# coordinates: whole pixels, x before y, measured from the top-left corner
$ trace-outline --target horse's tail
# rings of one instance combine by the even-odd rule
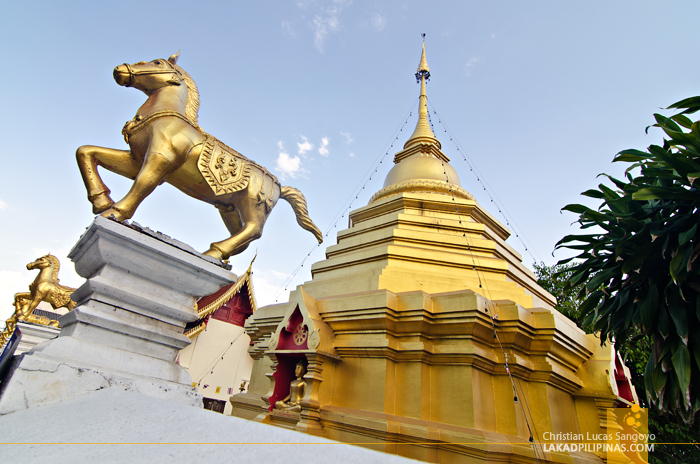
[[[301,192],[295,188],[287,186],[281,186],[280,198],[288,202],[291,206],[296,216],[298,224],[304,229],[310,231],[315,236],[319,243],[322,243],[323,239],[322,233],[309,217],[305,198]]]

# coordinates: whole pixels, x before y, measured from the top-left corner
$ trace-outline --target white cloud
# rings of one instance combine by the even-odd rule
[[[385,18],[378,13],[374,13],[374,14],[371,19],[372,25],[377,32],[381,31],[385,28],[386,24],[386,18]]]
[[[319,52],[324,52],[324,43],[329,32],[335,32],[339,27],[339,21],[336,16],[326,18],[316,15],[313,20],[314,36],[314,44]]]
[[[334,0],[331,5],[321,9],[319,13],[315,14],[313,20],[309,23],[314,33],[314,45],[319,52],[323,53],[325,41],[328,35],[339,31],[341,27],[339,16],[343,9],[351,4],[351,0]]]
[[[347,144],[351,144],[354,140],[349,132],[341,132],[339,133],[345,137],[346,137],[346,142]]]
[[[327,137],[323,137],[321,140],[321,145],[318,150],[318,153],[325,157],[327,157],[330,151],[326,148],[329,146],[329,140],[331,140]]]
[[[281,177],[283,178],[288,175],[292,178],[296,178],[298,173],[301,169],[301,159],[297,156],[291,156],[284,152],[280,152],[277,159],[276,164],[276,170],[281,172]]]
[[[303,141],[302,143],[297,142],[298,148],[298,153],[303,156],[304,155],[309,151],[313,149],[314,145],[309,142],[308,143],[308,138],[302,135],[301,134],[301,139],[302,137]]]
[[[289,22],[290,21],[282,21],[281,25],[283,29],[286,34],[293,38],[296,36],[296,33]]]
[[[0,200],[0,210],[5,210],[7,207],[8,206],[6,202],[1,199]]]
[[[354,157],[355,155],[355,154],[351,152],[350,154],[349,152],[349,156],[351,157]]]
[[[287,176],[294,178],[306,172],[301,166],[301,159],[297,156],[290,156],[284,148],[284,143],[280,140],[277,144],[280,151],[276,163],[275,169],[280,173],[280,176],[283,180]]]
[[[258,307],[260,307],[276,303],[280,303],[288,301],[289,290],[285,291],[283,285],[289,275],[275,270],[267,269],[254,269],[252,278],[254,289],[255,297]]]
[[[466,72],[465,73],[468,78],[472,75],[471,72],[470,68],[474,66],[475,66],[475,64],[479,62],[479,58],[475,57],[469,60],[465,65]]]

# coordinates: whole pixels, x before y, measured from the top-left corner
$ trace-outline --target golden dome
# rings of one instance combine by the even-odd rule
[[[430,77],[430,73],[425,55],[425,45],[424,43],[421,58],[416,76],[421,85],[418,120],[414,131],[405,144],[404,149],[395,154],[394,161],[395,165],[387,175],[383,188],[372,197],[370,203],[387,196],[403,192],[420,192],[427,191],[452,195],[473,200],[472,196],[465,190],[461,188],[459,177],[454,169],[449,163],[449,159],[441,150],[441,144],[432,131],[428,117],[426,86],[426,80]]]

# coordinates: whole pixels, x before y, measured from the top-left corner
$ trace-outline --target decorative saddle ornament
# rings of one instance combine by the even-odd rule
[[[246,158],[235,150],[229,147],[208,133],[197,164],[199,170],[212,189],[216,196],[238,192],[246,188],[249,182],[251,169],[251,161]]]

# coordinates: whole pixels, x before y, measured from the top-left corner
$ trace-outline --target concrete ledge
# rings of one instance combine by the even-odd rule
[[[249,421],[113,388],[108,388],[63,402],[20,411],[0,417],[0,434],[3,438],[2,457],[5,462],[74,464],[77,458],[82,462],[133,462],[137,463],[208,462],[276,463],[288,461],[296,457],[308,464],[331,462],[341,464],[409,464],[417,461],[374,451],[272,426]]]
[[[84,364],[77,365],[39,353],[33,353],[28,355],[22,355],[14,365],[11,381],[4,386],[0,403],[0,416],[21,410],[82,397],[93,392],[116,386],[125,391],[135,392],[150,397],[163,399],[202,408],[202,397],[189,385],[159,380],[151,377],[128,375],[88,367]]]

